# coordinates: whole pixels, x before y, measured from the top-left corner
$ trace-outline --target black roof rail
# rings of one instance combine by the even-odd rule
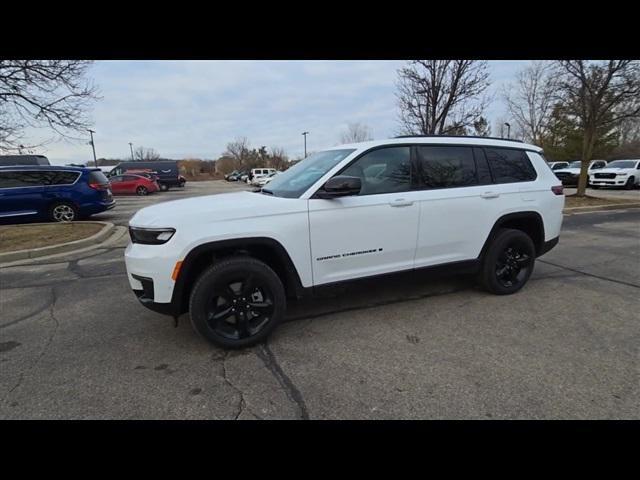
[[[477,136],[471,135],[445,135],[432,134],[428,135],[401,135],[393,137],[395,138],[473,138],[493,140],[500,140],[513,142],[524,143],[522,140],[512,139],[508,139],[500,137]]]

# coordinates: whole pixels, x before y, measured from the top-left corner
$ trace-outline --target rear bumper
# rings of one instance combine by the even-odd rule
[[[80,208],[81,213],[86,215],[90,215],[100,213],[112,209],[116,206],[116,201],[112,200],[111,202],[99,202],[83,205]]]

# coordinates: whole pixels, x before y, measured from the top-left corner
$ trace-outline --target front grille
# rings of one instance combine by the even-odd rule
[[[594,176],[595,178],[608,179],[613,179],[617,176],[616,175],[615,173],[595,173]]]

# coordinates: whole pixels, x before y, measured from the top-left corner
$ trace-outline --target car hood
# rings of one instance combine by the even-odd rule
[[[605,168],[599,169],[589,173],[617,173],[615,174],[624,173],[629,173],[634,171],[636,169],[630,168],[622,168],[608,167],[610,168]]]
[[[202,224],[229,220],[248,219],[259,216],[278,215],[306,211],[307,205],[306,200],[277,197],[264,194],[245,191],[196,197],[160,203],[139,210],[131,219],[129,223],[132,226],[143,227],[174,227],[184,224],[192,224],[196,222]]]

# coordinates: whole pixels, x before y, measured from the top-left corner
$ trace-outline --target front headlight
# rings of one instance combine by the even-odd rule
[[[175,233],[175,229],[171,228],[143,228],[130,226],[129,229],[130,238],[133,243],[154,245],[163,244],[169,241]]]
[[[628,176],[628,173],[617,173],[617,176]]]

